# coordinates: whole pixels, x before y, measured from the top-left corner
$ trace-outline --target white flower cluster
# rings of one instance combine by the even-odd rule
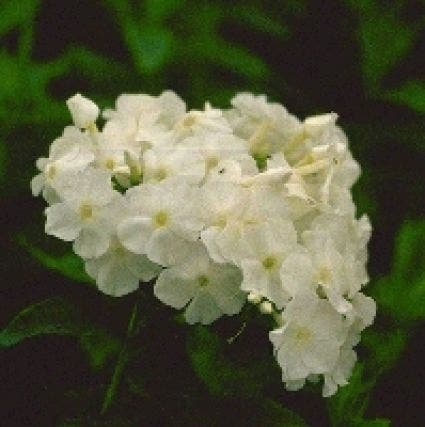
[[[66,101],[75,125],[65,128],[63,135],[51,144],[49,156],[36,161],[40,173],[31,181],[34,195],[42,194],[49,205],[46,210],[46,233],[73,243],[74,252],[84,259],[87,271],[102,292],[116,297],[137,290],[140,281],[146,282],[155,278],[154,295],[166,304],[182,310],[188,323],[209,324],[224,314],[238,314],[246,300],[257,305],[261,311],[272,315],[277,324],[270,337],[287,389],[300,389],[307,380],[316,381],[321,374],[324,379],[323,395],[329,396],[346,383],[356,359],[355,346],[363,329],[372,323],[375,313],[375,302],[359,291],[368,280],[366,269],[367,243],[372,229],[366,216],[356,220],[350,189],[359,174],[359,167],[350,154],[345,133],[336,125],[337,115],[333,113],[316,116],[300,121],[279,104],[268,102],[266,97],[241,92],[232,99],[230,109],[219,110],[206,103],[203,111],[187,110],[184,102],[173,92],[167,91],[156,97],[147,95],[121,95],[117,100],[115,109],[102,112],[106,122],[101,131],[95,125],[100,110],[93,102],[78,94]]]

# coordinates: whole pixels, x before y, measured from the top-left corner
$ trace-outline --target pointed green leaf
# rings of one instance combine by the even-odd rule
[[[85,272],[83,260],[78,256],[72,252],[67,253],[63,255],[57,256],[52,255],[37,247],[28,242],[27,238],[21,233],[17,238],[17,242],[27,250],[40,264],[49,269],[55,271],[68,278],[76,282],[93,284],[94,280]]]
[[[226,359],[223,354],[224,344],[219,337],[206,327],[199,325],[191,328],[187,345],[187,349],[191,363],[196,374],[203,382],[211,394],[217,396],[231,396],[252,397],[261,396],[262,391],[271,377],[274,377],[276,373],[273,369],[275,366],[272,359],[262,360],[257,360],[246,363],[235,363]]]
[[[107,332],[95,325],[85,317],[79,309],[67,301],[60,297],[55,297],[29,306],[16,315],[4,329],[0,333],[0,347],[10,347],[19,343],[25,339],[37,336],[53,334],[54,335],[72,336],[79,339],[82,347],[86,352],[89,358],[89,362],[94,369],[101,368],[110,356],[116,353],[119,348],[119,344],[118,340],[108,334]]]
[[[425,243],[425,221],[409,221],[404,223],[400,230],[396,239],[394,255],[393,268],[390,275],[379,280],[372,288],[372,293],[378,302],[378,306],[380,306],[396,319],[400,321],[406,322],[418,320],[425,317],[425,251],[423,250]]]
[[[415,111],[419,113],[425,113],[425,81],[413,80],[408,81],[400,87],[387,92],[384,97],[389,100],[393,102],[398,104],[405,105]]]
[[[361,64],[365,82],[371,92],[376,92],[379,88],[380,83],[384,76],[398,63],[403,59],[412,47],[418,32],[417,28],[414,28],[405,23],[400,19],[399,6],[397,3],[390,5],[384,3],[381,7],[377,2],[367,1],[360,2],[351,1],[352,6],[359,13],[359,19],[358,38],[361,50]]]
[[[17,26],[24,24],[28,25],[28,21],[32,20],[38,6],[38,0],[21,0],[17,1],[11,0],[2,1],[1,8],[0,31],[0,36]]]

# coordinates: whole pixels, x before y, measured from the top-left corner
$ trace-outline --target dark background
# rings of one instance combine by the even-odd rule
[[[70,121],[64,101],[78,91],[93,99],[103,108],[110,107],[118,95],[125,92],[158,94],[165,89],[173,89],[187,101],[189,108],[202,108],[205,99],[220,107],[226,107],[235,92],[244,91],[267,94],[271,100],[283,103],[289,111],[302,117],[331,110],[340,114],[339,122],[349,136],[352,152],[364,171],[353,191],[359,212],[369,214],[374,230],[370,245],[369,270],[373,285],[392,273],[395,236],[405,223],[419,224],[423,217],[425,80],[425,5],[423,1],[302,1],[198,1],[168,0],[132,1],[128,0],[74,1],[0,0],[0,138],[1,238],[0,326],[4,326],[25,306],[52,296],[62,295],[90,312],[90,317],[118,335],[123,335],[132,303],[131,296],[117,300],[100,295],[94,289],[54,270],[49,255],[67,254],[70,248],[43,235],[43,201],[32,198],[28,184],[35,173],[34,161],[47,153],[50,143]],[[146,351],[147,381],[155,398],[146,406],[132,399],[125,389],[110,419],[94,420],[110,370],[92,371],[75,338],[54,336],[32,338],[12,348],[0,350],[0,426],[101,425],[203,425],[209,417],[223,421],[212,425],[247,425],[242,414],[250,414],[250,405],[236,399],[219,400],[207,396],[186,405],[182,389],[185,385],[197,395],[205,391],[186,366],[185,345],[176,326],[164,326],[172,315],[165,309],[151,326],[157,333],[143,337],[153,343]],[[419,315],[404,329],[409,337],[397,363],[378,380],[365,414],[370,418],[389,418],[395,426],[425,426],[425,363],[425,329]],[[272,386],[269,393],[305,418],[311,426],[331,425],[327,410],[318,392],[282,393]],[[400,319],[388,309],[378,316],[377,327],[394,327]],[[175,361],[170,372],[156,372],[157,366],[166,366],[169,360]],[[423,272],[423,264],[418,263],[416,269]],[[245,339],[256,341],[255,334]]]

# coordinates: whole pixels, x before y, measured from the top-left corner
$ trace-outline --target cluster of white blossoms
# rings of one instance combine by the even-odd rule
[[[209,324],[224,314],[235,315],[247,301],[258,306],[261,312],[272,316],[277,325],[269,335],[287,389],[295,390],[323,376],[323,396],[333,395],[339,386],[346,384],[356,359],[353,347],[358,343],[361,331],[373,322],[376,303],[360,291],[369,279],[365,267],[371,227],[366,216],[356,219],[350,188],[359,176],[359,166],[350,153],[344,132],[336,125],[337,115],[333,113],[309,117],[301,122],[280,104],[268,102],[266,97],[242,92],[233,98],[229,110],[217,109],[206,103],[203,111],[187,110],[185,104],[174,92],[166,91],[159,96],[139,95],[120,95],[114,108],[103,112],[105,123],[101,131],[96,125],[100,109],[91,101],[78,94],[66,101],[75,125],[66,127],[62,135],[52,143],[48,157],[36,161],[40,172],[32,181],[33,195],[42,194],[49,205],[46,209],[46,233],[73,243],[73,251],[84,259],[87,271],[102,292],[117,297],[136,290],[140,283],[155,279],[154,294],[162,303],[183,310],[187,323]]]

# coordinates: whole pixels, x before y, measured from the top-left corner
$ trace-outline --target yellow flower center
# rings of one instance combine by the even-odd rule
[[[107,169],[112,171],[113,170],[115,166],[115,162],[114,159],[110,158],[108,158],[105,162],[105,166]]]
[[[332,279],[332,270],[326,265],[322,265],[324,266],[321,266],[318,272],[316,277],[317,283],[321,284],[322,285],[326,285],[330,283]]]
[[[57,170],[55,166],[54,165],[50,165],[47,169],[47,175],[48,179],[52,180],[56,176]]]
[[[167,213],[163,211],[160,211],[156,213],[153,218],[154,225],[157,229],[158,228],[165,226],[168,223],[169,219],[168,215]]]
[[[308,343],[312,337],[312,335],[311,330],[304,326],[300,326],[296,329],[295,334],[295,339],[298,345],[304,345]]]
[[[182,121],[183,126],[187,128],[188,128],[192,127],[195,123],[196,121],[196,117],[193,115],[188,114]]]
[[[208,171],[216,167],[217,166],[219,161],[217,157],[215,156],[209,156],[206,160],[206,167],[207,171]]]
[[[272,270],[276,267],[278,262],[275,256],[268,256],[267,257],[263,259],[262,264],[265,270]]]
[[[207,276],[203,275],[201,275],[197,278],[197,282],[200,287],[204,287],[208,285],[209,284],[209,280]]]
[[[80,218],[83,220],[88,220],[92,218],[93,216],[93,208],[91,204],[83,202],[80,206],[79,211]]]
[[[165,179],[167,177],[168,173],[166,169],[162,167],[157,169],[156,169],[153,174],[156,181],[161,181]]]

